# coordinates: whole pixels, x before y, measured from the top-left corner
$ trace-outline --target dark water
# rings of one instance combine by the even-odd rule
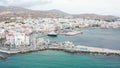
[[[58,35],[58,37],[44,37],[51,40],[60,42],[69,41],[74,42],[72,43],[82,45],[91,46],[104,48],[115,49],[119,49],[120,51],[120,29],[107,29],[93,28],[89,28],[81,30],[83,33],[83,34],[76,35],[74,36],[70,36]]]
[[[93,56],[95,55],[91,55],[85,54],[87,55],[81,54],[72,54],[59,51],[40,51],[42,52],[28,53],[30,54],[17,55],[11,56],[6,60],[0,60],[0,68],[120,68],[120,57],[116,56],[107,56],[99,55]],[[82,35],[70,36],[64,36],[60,35],[56,38],[50,37],[46,37],[44,38],[49,38],[51,40],[63,42],[66,41],[71,41],[76,44],[79,44],[88,46],[92,46],[108,48],[115,49],[120,49],[120,30],[118,29],[101,29],[97,28],[97,29],[96,29],[91,28],[82,30],[84,33]]]

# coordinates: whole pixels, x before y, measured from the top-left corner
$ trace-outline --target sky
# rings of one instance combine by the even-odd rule
[[[104,15],[111,15],[120,16],[120,0],[0,0],[0,6],[15,6],[22,7],[35,10],[47,10],[56,9],[72,14],[77,14],[90,13]]]

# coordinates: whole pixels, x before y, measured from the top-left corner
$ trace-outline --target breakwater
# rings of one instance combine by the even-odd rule
[[[74,45],[73,43],[69,42],[60,43],[56,42],[52,42],[50,41],[49,43],[42,45],[44,44],[40,44],[38,45],[33,48],[33,46],[28,48],[22,49],[11,50],[13,49],[9,50],[0,50],[0,52],[2,52],[8,54],[21,54],[34,52],[38,51],[51,50],[58,50],[71,53],[82,53],[93,54],[97,54],[108,55],[106,56],[111,55],[115,55],[120,56],[120,50],[116,50],[101,48],[91,47],[79,45]],[[1,57],[4,58],[6,57]]]

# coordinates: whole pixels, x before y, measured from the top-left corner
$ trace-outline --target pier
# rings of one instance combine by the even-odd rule
[[[120,50],[115,50],[103,48],[91,47],[80,45],[74,45],[74,44],[70,42],[66,42],[62,43],[54,42],[50,41],[49,43],[42,45],[44,44],[40,44],[33,48],[33,46],[31,46],[28,48],[20,49],[16,50],[18,49],[14,50],[1,50],[0,48],[0,52],[7,53],[8,54],[12,54],[27,53],[39,51],[48,50],[58,50],[67,52],[72,53],[82,53],[93,54],[97,54],[108,55],[106,56],[111,55],[115,55],[120,56]]]

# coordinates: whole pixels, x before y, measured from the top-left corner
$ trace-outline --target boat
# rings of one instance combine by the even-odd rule
[[[51,32],[47,34],[49,35],[47,36],[50,36],[57,37],[57,33],[53,32]]]

